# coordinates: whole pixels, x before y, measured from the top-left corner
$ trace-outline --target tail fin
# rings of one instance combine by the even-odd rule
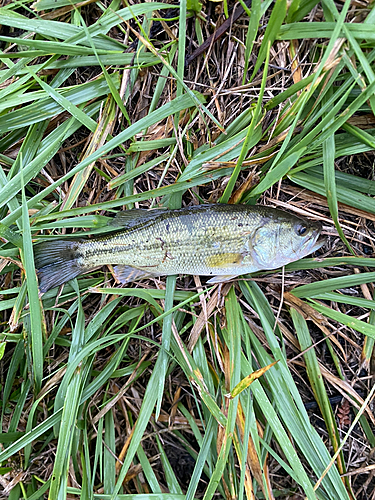
[[[35,259],[35,266],[38,271],[39,285],[39,290],[43,293],[68,281],[89,270],[79,265],[77,258],[79,255],[79,241],[59,240],[57,241],[49,241],[36,245],[34,249]]]

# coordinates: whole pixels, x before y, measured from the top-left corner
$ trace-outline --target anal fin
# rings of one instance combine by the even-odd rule
[[[205,283],[209,284],[213,284],[226,282],[239,276],[240,275],[236,274],[234,275],[218,275],[211,278]]]
[[[152,273],[130,266],[122,265],[115,265],[114,268],[114,275],[116,280],[123,284],[129,283],[144,278],[157,276]]]

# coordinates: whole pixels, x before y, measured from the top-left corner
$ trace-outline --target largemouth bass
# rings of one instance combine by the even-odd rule
[[[184,274],[212,276],[208,283],[217,283],[245,274],[261,270],[274,269],[299,259],[315,251],[323,245],[324,240],[320,238],[321,228],[320,223],[304,220],[277,209],[261,206],[208,204],[173,210],[148,210],[138,209],[120,212],[112,219],[113,232],[89,239],[71,240],[67,239],[40,243],[35,248],[35,263],[38,273],[41,292],[45,292],[78,276],[106,264],[114,264],[115,276],[123,284],[146,277],[154,277],[163,275]]]

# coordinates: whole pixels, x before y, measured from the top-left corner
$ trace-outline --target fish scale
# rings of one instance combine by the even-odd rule
[[[217,204],[196,206],[175,210],[131,210],[118,213],[110,224],[114,232],[90,239],[45,242],[36,246],[35,253],[41,291],[45,291],[83,273],[106,264],[114,265],[116,278],[123,283],[146,277],[176,274],[191,274],[212,276],[210,282],[216,282],[263,269],[274,269],[309,254],[324,243],[319,239],[321,228],[319,223],[301,219],[283,211],[263,206],[229,205]]]

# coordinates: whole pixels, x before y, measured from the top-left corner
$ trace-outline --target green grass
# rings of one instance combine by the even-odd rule
[[[20,1],[0,8],[0,281],[1,424],[0,449],[1,487],[11,500],[64,499],[191,500],[195,498],[300,498],[328,500],[366,498],[360,487],[369,476],[360,474],[350,482],[346,473],[354,471],[351,444],[358,441],[364,450],[375,447],[374,418],[369,407],[372,386],[360,368],[370,371],[375,336],[373,291],[374,151],[375,71],[374,11],[361,4],[278,0],[243,4],[244,13],[227,34],[188,67],[185,58],[213,32],[212,22],[219,22],[217,12],[198,2],[181,1],[167,32],[157,37],[151,30],[153,17],[167,16],[170,5],[156,2],[124,5],[118,0],[82,4],[69,0]],[[222,288],[202,285],[199,279],[171,277],[116,287],[106,267],[39,296],[33,256],[34,244],[41,240],[104,232],[110,216],[119,209],[158,206],[177,208],[188,203],[222,202],[279,204],[324,218],[324,230],[330,235],[328,255],[292,263],[283,272],[259,273]],[[351,425],[345,424],[329,398],[338,391],[349,401],[353,412]],[[304,406],[311,399],[317,402],[320,424]],[[234,2],[214,3],[227,18]],[[188,458],[187,481],[175,463]],[[367,455],[361,465],[371,465]]]

